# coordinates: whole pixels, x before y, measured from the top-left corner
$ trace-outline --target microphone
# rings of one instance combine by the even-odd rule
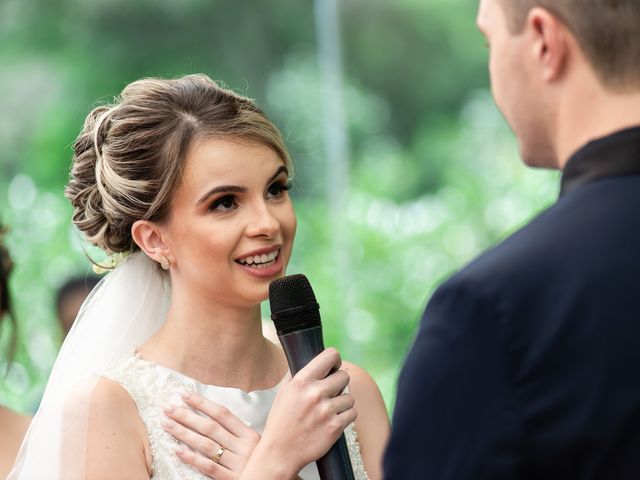
[[[297,274],[275,279],[269,286],[269,299],[274,325],[288,362],[291,374],[294,375],[307,364],[325,348],[319,311],[319,305],[309,282],[305,275]],[[355,480],[344,433],[324,456],[316,461],[317,466],[321,480]]]

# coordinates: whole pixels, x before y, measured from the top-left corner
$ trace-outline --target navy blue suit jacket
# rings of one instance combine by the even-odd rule
[[[571,158],[563,175],[563,192],[558,202],[504,242],[486,253],[444,283],[431,298],[400,377],[391,439],[384,459],[385,480],[514,479],[608,479],[617,480],[640,479],[640,127],[590,143]]]

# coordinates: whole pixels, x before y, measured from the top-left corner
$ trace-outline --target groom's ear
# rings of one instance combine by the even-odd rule
[[[133,240],[146,255],[157,262],[160,262],[162,257],[166,257],[170,260],[170,250],[165,240],[162,228],[153,222],[145,220],[137,220],[132,226],[131,231]]]

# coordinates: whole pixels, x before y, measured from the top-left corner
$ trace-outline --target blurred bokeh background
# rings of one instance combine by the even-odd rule
[[[490,97],[484,42],[475,27],[476,0],[295,0],[0,0],[0,221],[11,227],[7,241],[15,262],[12,289],[20,325],[20,343],[11,370],[0,381],[0,403],[28,413],[36,407],[59,346],[61,333],[55,319],[55,290],[71,276],[91,272],[81,239],[70,223],[71,210],[62,193],[68,177],[72,144],[91,105],[112,100],[128,82],[144,76],[173,76],[200,71],[257,100],[283,132],[296,164],[293,195],[299,220],[299,232],[289,273],[303,272],[309,277],[320,303],[327,344],[337,346],[345,357],[365,367],[376,379],[391,410],[398,372],[428,297],[443,278],[514,229],[556,198],[558,174],[525,169],[518,159],[516,144]]]

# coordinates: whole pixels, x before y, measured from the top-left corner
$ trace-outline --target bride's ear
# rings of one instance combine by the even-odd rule
[[[145,220],[137,220],[132,226],[131,231],[133,240],[148,257],[162,265],[166,261],[172,262],[171,252],[165,240],[163,232],[159,226],[153,222]]]

